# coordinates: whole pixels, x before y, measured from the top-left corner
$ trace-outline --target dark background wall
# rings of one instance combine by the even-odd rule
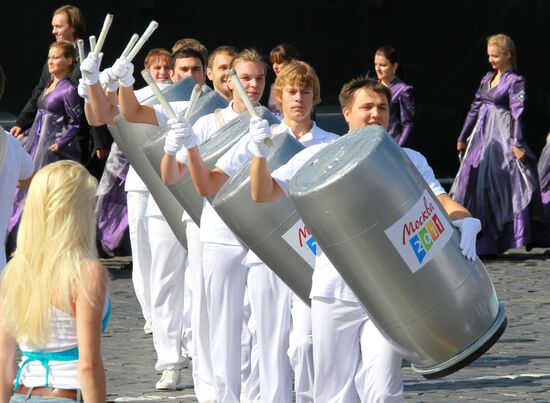
[[[345,1],[327,0],[217,1],[125,0],[121,1],[85,0],[71,3],[80,7],[87,20],[88,34],[98,35],[106,13],[114,14],[114,21],[106,41],[103,67],[111,65],[122,50],[133,32],[141,34],[151,20],[159,21],[159,27],[135,61],[136,71],[141,69],[146,50],[152,47],[170,47],[178,38],[195,37],[211,49],[224,44],[230,44],[240,48],[253,46],[265,54],[278,43],[285,41],[295,44],[301,52],[303,58],[316,68],[321,81],[323,105],[335,105],[341,85],[350,79],[373,70],[372,63],[374,51],[381,45],[390,44],[398,49],[406,83],[413,85],[417,111],[411,146],[426,154],[438,177],[454,176],[458,165],[455,150],[455,141],[482,76],[490,69],[486,55],[486,37],[495,33],[507,33],[513,38],[518,49],[519,70],[527,80],[526,137],[535,154],[539,154],[550,126],[550,37],[548,33],[550,6],[549,0],[459,0],[452,1],[430,0],[365,0]],[[66,3],[61,1],[2,1],[0,5],[0,42],[3,50],[0,59],[8,77],[6,92],[0,103],[0,110],[18,114],[37,81],[52,39],[50,23],[52,10]],[[270,72],[269,83],[274,79]]]

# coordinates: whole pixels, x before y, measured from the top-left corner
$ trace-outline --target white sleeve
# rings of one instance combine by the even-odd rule
[[[236,174],[241,167],[248,161],[252,158],[252,153],[248,150],[249,140],[249,136],[245,135],[230,149],[222,156],[218,160],[215,165],[229,176],[231,177]]]
[[[317,145],[311,146],[301,151],[295,155],[284,165],[275,170],[272,174],[272,178],[276,181],[283,191],[288,195],[289,193],[289,184],[296,173],[310,158],[327,144],[319,144]]]
[[[432,169],[429,165],[425,157],[420,153],[413,150],[407,148],[403,148],[403,150],[420,173],[432,191],[436,196],[446,193],[444,189],[436,178],[434,173]]]
[[[18,159],[20,164],[19,169],[19,175],[18,180],[24,180],[30,178],[34,171],[34,163],[32,157],[27,153],[16,139],[11,134],[7,133],[6,135],[9,145],[8,152],[17,154]]]
[[[169,118],[163,107],[159,104],[154,104],[156,105],[152,105],[154,109],[158,124],[158,126],[162,128],[166,126]],[[177,101],[173,102],[168,102],[174,111],[178,115],[182,115],[184,112],[188,104],[188,101]]]

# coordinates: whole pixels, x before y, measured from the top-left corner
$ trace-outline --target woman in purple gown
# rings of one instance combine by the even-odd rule
[[[76,57],[75,49],[71,42],[63,40],[51,44],[48,55],[48,69],[53,79],[40,96],[37,102],[38,110],[33,124],[21,140],[24,147],[33,159],[35,166],[35,171],[42,167],[58,160],[67,159],[80,161],[80,149],[77,135],[80,129],[82,111],[77,90],[70,80],[70,77],[75,65]],[[27,189],[21,188],[17,191],[8,227],[7,253],[14,250],[17,229],[26,197]]]
[[[525,142],[522,123],[525,98],[525,79],[516,72],[516,54],[514,42],[507,35],[500,34],[488,37],[487,48],[488,60],[494,70],[484,75],[457,142],[457,150],[463,158],[450,192],[453,199],[462,204],[472,212],[473,216],[482,221],[482,231],[477,243],[478,255],[498,255],[509,249],[532,245],[532,232],[534,221],[541,219],[541,201],[535,157]]]
[[[412,86],[406,84],[396,75],[399,70],[399,63],[396,50],[390,46],[382,46],[375,52],[374,63],[375,71],[379,81],[389,88],[391,92],[390,119],[388,132],[391,136],[400,146],[405,146],[413,127],[413,122],[415,111],[415,107],[412,92]]]
[[[543,208],[543,225],[536,228],[535,246],[545,248],[550,247],[550,132],[549,130],[546,140],[546,144],[541,153],[538,163],[538,170],[541,192]]]

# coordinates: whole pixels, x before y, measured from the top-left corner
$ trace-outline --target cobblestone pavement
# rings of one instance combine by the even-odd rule
[[[500,300],[505,306],[509,326],[499,341],[483,356],[466,368],[442,379],[426,380],[404,364],[403,377],[405,384],[405,398],[407,402],[459,402],[468,401],[491,402],[550,402],[550,250],[534,250],[528,253],[519,248],[499,258],[484,260]],[[130,261],[126,258],[116,258],[104,261],[112,276],[111,291],[114,306],[108,330],[103,339],[103,352],[107,374],[109,402],[126,402],[148,401],[163,402],[197,402],[193,389],[190,368],[183,371],[186,388],[171,392],[156,392],[155,385],[161,375],[154,370],[155,356],[151,337],[142,332],[143,322],[133,290],[131,280],[131,270],[124,269],[124,265]]]

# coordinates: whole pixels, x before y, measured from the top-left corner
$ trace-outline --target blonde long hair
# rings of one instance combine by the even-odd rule
[[[0,313],[3,327],[16,337],[19,342],[39,347],[44,345],[48,340],[50,329],[50,316],[52,301],[66,312],[71,313],[77,287],[81,286],[86,290],[81,274],[83,264],[97,258],[95,239],[94,197],[97,186],[97,180],[89,174],[83,166],[73,161],[65,160],[50,164],[39,170],[32,180],[28,193],[17,238],[17,248],[12,258],[5,268],[0,279]]]
[[[509,35],[502,34],[498,34],[487,37],[487,46],[496,46],[503,53],[510,52],[511,57],[510,62],[514,70],[517,70],[517,53],[515,44]]]

